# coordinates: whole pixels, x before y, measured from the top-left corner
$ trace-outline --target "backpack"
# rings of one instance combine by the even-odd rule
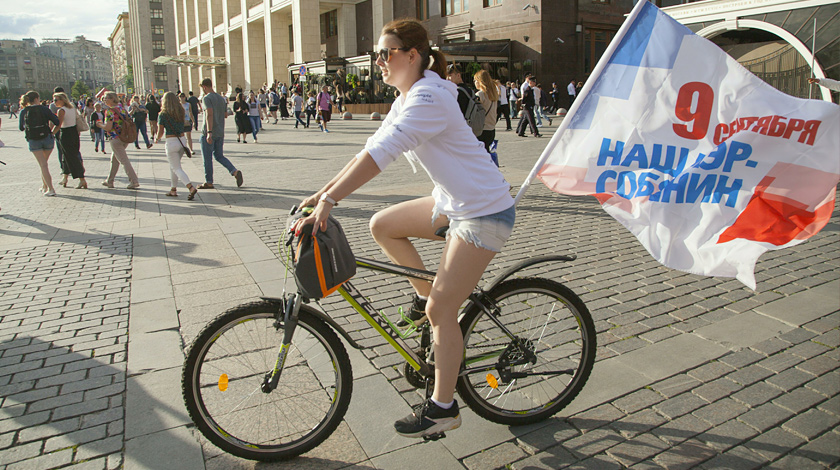
[[[484,125],[484,121],[486,114],[482,104],[479,101],[474,91],[466,87],[458,86],[458,93],[464,93],[468,98],[468,103],[466,108],[464,111],[464,116],[469,126],[472,130],[475,136],[479,136],[483,131]]]
[[[277,106],[280,104],[280,97],[276,92],[272,92],[271,95],[272,105]]]
[[[319,231],[314,237],[311,233],[311,224],[304,227],[297,238],[292,254],[294,265],[294,277],[300,293],[305,297],[312,300],[316,300],[328,296],[356,274],[356,261],[342,228],[340,224],[331,214],[328,218],[326,231]]]
[[[119,112],[122,122],[123,120],[119,135],[119,140],[125,143],[132,143],[136,141],[137,137],[137,128],[132,119],[128,118],[122,111]]]
[[[50,133],[47,117],[41,107],[32,107],[27,111],[25,119],[25,136],[26,140],[40,140],[46,138]]]

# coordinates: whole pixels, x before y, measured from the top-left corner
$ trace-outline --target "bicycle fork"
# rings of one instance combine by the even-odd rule
[[[269,393],[277,387],[291,344],[295,329],[297,325],[299,312],[302,301],[302,297],[299,292],[294,295],[286,298],[284,304],[282,326],[284,330],[284,335],[275,364],[272,370],[267,373],[261,386],[261,390],[265,393]],[[275,322],[275,328],[280,328],[281,326],[279,317]]]

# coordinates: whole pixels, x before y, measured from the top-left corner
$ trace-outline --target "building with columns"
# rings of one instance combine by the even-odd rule
[[[100,42],[87,39],[84,35],[76,36],[72,41],[61,39],[45,39],[40,44],[41,48],[49,51],[52,56],[63,58],[66,62],[69,78],[68,83],[64,87],[68,92],[76,81],[83,81],[91,90],[111,85],[112,79],[110,49],[103,46]]]
[[[212,77],[220,91],[231,91],[237,87],[255,89],[274,81],[289,82],[289,65],[306,63],[332,57],[353,57],[371,52],[378,32],[384,24],[393,19],[393,0],[172,0],[176,26],[177,55],[181,58],[178,76],[184,90],[197,90],[201,77]]]
[[[128,12],[124,12],[117,16],[117,23],[112,33],[108,39],[110,43],[111,53],[111,66],[113,78],[114,90],[119,93],[129,93],[129,89],[133,92],[134,85],[130,33],[129,16]]]
[[[157,57],[176,54],[175,17],[172,0],[128,0],[129,10],[129,38],[131,61],[135,88],[134,93],[146,93],[156,90],[174,91],[179,89],[177,67],[170,65],[159,65],[152,61]]]

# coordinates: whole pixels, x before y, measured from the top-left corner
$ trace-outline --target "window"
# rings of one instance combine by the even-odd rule
[[[584,70],[586,74],[590,73],[606,49],[615,34],[616,31],[592,29],[587,28],[584,37]]]
[[[484,7],[488,7],[500,5],[502,4],[502,0],[484,0]],[[599,0],[595,0],[597,1]]]
[[[162,9],[151,9],[150,12],[150,17],[153,18],[163,18],[163,13]]]
[[[168,81],[167,73],[165,72],[155,72],[155,81],[161,84]]]
[[[152,43],[152,48],[155,49],[160,50],[164,50],[165,48],[165,42],[161,40],[153,40]]]
[[[442,10],[444,16],[456,14],[465,12],[469,10],[469,0],[442,0]]]
[[[419,20],[424,20],[429,19],[429,0],[417,0],[417,10],[416,15]]]
[[[333,10],[328,12],[321,15],[321,34],[324,39],[332,37],[337,36],[337,10]]]
[[[152,33],[153,34],[163,35],[164,33],[164,29],[163,25],[151,25]]]

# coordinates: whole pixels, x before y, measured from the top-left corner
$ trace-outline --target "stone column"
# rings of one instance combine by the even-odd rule
[[[272,28],[275,33],[272,39],[272,54],[273,58],[272,62],[273,68],[270,74],[269,80],[277,79],[284,83],[288,82],[288,73],[287,66],[291,60],[291,45],[289,42],[289,34],[290,18],[287,13],[275,12],[272,15]]]
[[[265,66],[267,81],[269,88],[272,84],[274,79],[273,73],[274,65],[274,60],[272,34],[274,31],[273,18],[270,10],[271,4],[271,0],[263,0],[264,9],[263,22],[264,38],[263,36],[265,55]]]
[[[375,44],[377,41],[383,26],[394,19],[393,16],[393,0],[372,0],[373,32],[373,39]],[[473,0],[477,3],[479,0]]]
[[[294,63],[302,63],[308,61],[320,60],[320,2],[313,0],[292,0],[292,23],[294,26],[293,36],[294,42]]]
[[[338,18],[338,55],[345,58],[357,55],[356,15],[356,6],[344,4],[339,7],[337,12]]]

